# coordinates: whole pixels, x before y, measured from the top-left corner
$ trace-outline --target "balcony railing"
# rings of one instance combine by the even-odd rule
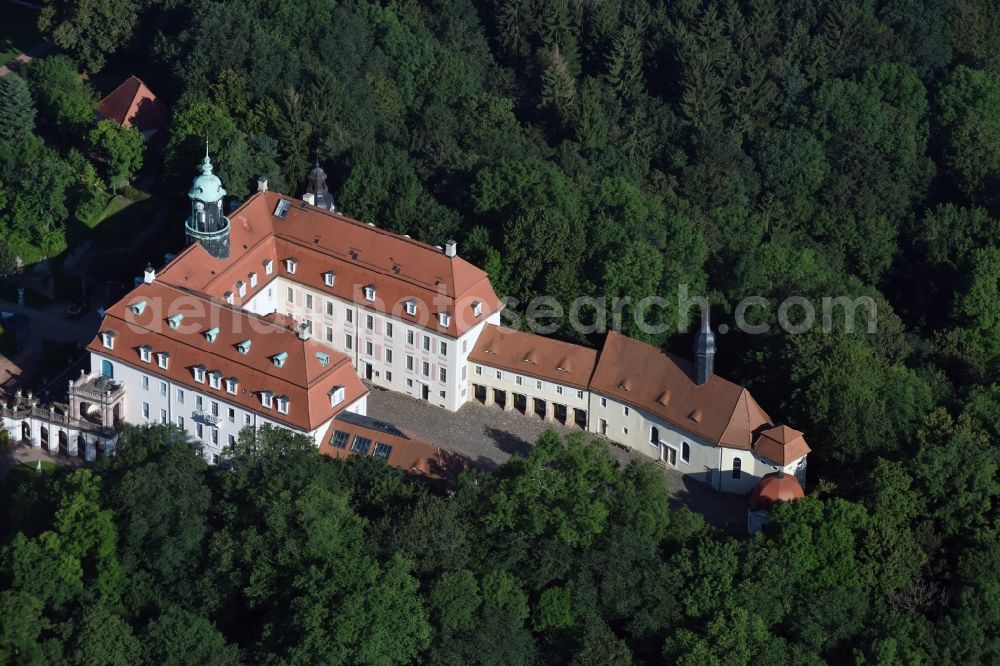
[[[194,418],[212,426],[216,425],[223,419],[220,415],[211,413],[211,412],[204,410],[197,410],[192,413]]]

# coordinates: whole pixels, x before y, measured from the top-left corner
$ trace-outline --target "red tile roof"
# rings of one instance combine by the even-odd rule
[[[99,102],[98,108],[102,117],[113,120],[125,128],[134,127],[141,131],[159,129],[166,125],[168,114],[167,108],[138,77],[132,75]]]
[[[108,356],[138,368],[146,368],[177,383],[207,394],[217,393],[220,400],[231,402],[264,414],[268,419],[305,431],[313,431],[368,393],[347,357],[311,340],[303,341],[294,333],[261,317],[208,300],[197,294],[157,282],[141,285],[108,310],[98,334],[88,345],[88,350]],[[223,378],[234,377],[239,381],[236,395],[228,393],[223,382],[220,389],[211,389],[207,379],[204,383],[195,382],[193,368],[200,365],[208,372],[219,371]],[[260,396],[262,390],[290,398],[288,414],[280,414],[274,404],[270,409],[262,406]],[[345,399],[335,407],[331,405],[330,392],[337,387],[344,387]],[[104,347],[101,334],[107,330],[115,334],[113,350]],[[168,369],[157,367],[157,352],[169,353]],[[151,363],[141,361],[140,346],[148,346],[152,352]],[[252,340],[249,352],[244,356],[236,346],[244,340]],[[166,319],[178,314],[183,316],[176,329],[169,326]],[[141,314],[135,315],[130,306],[142,300],[146,304]],[[210,343],[204,333],[213,328],[219,329],[216,338]],[[287,355],[281,367],[276,367],[272,358],[282,353]]]
[[[411,474],[438,481],[455,480],[459,474],[468,467],[468,462],[457,454],[446,451],[406,431],[371,418],[354,414],[343,414],[335,420],[325,441],[320,444],[320,453],[332,458],[346,458],[352,455],[375,455],[376,444],[381,443],[392,447],[386,462]],[[370,446],[366,453],[352,453],[355,437],[370,439]],[[345,434],[340,437],[344,447],[334,446],[338,431]]]
[[[754,444],[754,451],[763,457],[777,464],[784,466],[808,454],[811,450],[804,439],[803,433],[783,425],[762,431]]]
[[[597,360],[597,350],[495,325],[486,325],[469,357],[471,361],[583,389],[588,388]]]
[[[752,490],[748,499],[750,511],[769,510],[776,504],[783,501],[788,502],[804,497],[803,489],[794,475],[776,472],[764,476]]]
[[[590,384],[591,390],[638,408],[703,437],[712,443],[734,448],[749,450],[756,434],[763,427],[770,425],[771,420],[746,389],[713,374],[704,385],[694,383],[691,363],[657,348],[612,331],[607,337]]]
[[[458,337],[502,308],[486,273],[459,257],[449,257],[435,247],[269,191],[255,193],[231,215],[231,259],[215,259],[199,246],[190,246],[159,274],[161,280],[177,286],[194,289],[221,300],[237,281],[246,279],[251,271],[259,274],[258,288],[247,293],[246,300],[279,275],[318,291],[385,312],[450,337]],[[281,198],[293,202],[284,219],[277,218],[273,213]],[[265,276],[262,266],[265,259],[274,261],[274,274]],[[296,273],[290,276],[285,269],[286,259],[296,259]],[[376,299],[373,303],[365,299],[364,287],[374,286]],[[416,314],[412,316],[405,313],[405,302],[416,300]],[[325,285],[324,274],[332,271],[336,276],[332,288]],[[438,313],[451,314],[447,327],[440,326]],[[481,314],[475,317],[474,304],[481,304]]]

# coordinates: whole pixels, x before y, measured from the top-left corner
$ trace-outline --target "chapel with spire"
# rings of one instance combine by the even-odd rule
[[[206,141],[206,152],[200,167],[201,173],[194,180],[188,194],[191,204],[191,213],[186,222],[185,228],[187,244],[198,242],[213,256],[220,259],[228,259],[230,255],[230,221],[223,212],[223,200],[226,194],[220,179],[214,174]]]

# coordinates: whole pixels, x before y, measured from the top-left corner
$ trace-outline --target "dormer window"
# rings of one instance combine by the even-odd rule
[[[236,288],[237,292],[241,298],[245,297],[246,293],[246,284],[243,280],[236,283]]]
[[[231,394],[235,395],[237,393],[238,379],[234,377],[230,377],[225,380],[226,386],[226,391]]]
[[[157,355],[157,363],[159,367],[163,369],[167,369],[169,360],[169,354],[165,352],[158,352]]]
[[[278,413],[287,414],[289,406],[290,401],[287,396],[281,396],[276,399]]]
[[[266,260],[264,260],[263,264],[266,275],[271,275],[273,271],[273,262],[270,258]]]
[[[481,316],[482,312],[482,303],[478,301],[474,301],[472,304],[473,316],[477,317]]]
[[[405,310],[406,314],[411,316],[416,315],[416,305],[417,305],[415,300],[412,299],[405,302]]]
[[[101,334],[103,346],[108,349],[114,349],[114,341],[116,334],[112,331],[106,331]]]
[[[438,315],[439,323],[442,328],[446,328],[449,326],[451,317],[450,313],[439,313]]]
[[[324,272],[324,284],[329,287],[333,287],[335,279],[335,273],[331,271],[332,272]]]
[[[322,352],[316,352],[316,356],[318,360],[323,367],[328,367],[330,362],[330,355],[326,353]]]
[[[199,383],[204,383],[205,380],[206,370],[205,366],[201,365],[197,365],[193,367],[193,373],[195,381]]]
[[[129,306],[130,309],[134,315],[138,316],[142,314],[147,304],[146,300],[140,300],[135,302]]]
[[[179,326],[183,319],[183,315],[178,313],[173,315],[167,319],[167,323],[170,328],[176,330]]]
[[[152,354],[152,349],[148,346],[143,346],[139,347],[139,352],[141,360],[145,362],[151,362]]]
[[[336,406],[343,402],[345,398],[345,387],[341,386],[335,386],[330,392],[331,406]]]
[[[249,283],[251,288],[255,288],[258,283],[258,277],[256,272],[252,272],[248,274]]]
[[[219,332],[219,328],[214,327],[207,330],[204,334],[206,341],[213,344]]]
[[[294,275],[296,271],[297,263],[297,259],[293,258],[288,258],[285,262],[287,273]]]
[[[364,287],[364,296],[367,301],[375,301],[375,296],[376,290],[374,286],[370,285]]]
[[[281,368],[286,360],[288,356],[287,352],[279,352],[272,357],[272,361],[275,367]]]
[[[273,393],[269,391],[262,391],[260,394],[262,406],[266,408],[272,408],[272,403]]]
[[[250,350],[252,342],[249,338],[246,340],[242,341],[236,345],[237,350],[243,355],[247,355]]]
[[[226,291],[224,295],[225,302],[230,305],[234,304],[234,296],[233,292],[229,291]]]
[[[221,389],[222,373],[216,370],[215,370],[208,373],[209,382],[209,386],[214,389]]]

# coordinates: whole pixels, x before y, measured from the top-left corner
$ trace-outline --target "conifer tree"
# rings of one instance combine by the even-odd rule
[[[26,81],[15,73],[10,73],[0,79],[0,140],[12,140],[17,139],[33,130],[36,111]]]

